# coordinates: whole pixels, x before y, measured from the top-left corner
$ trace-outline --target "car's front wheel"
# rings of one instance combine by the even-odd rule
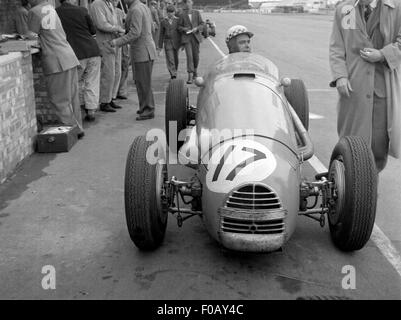
[[[371,235],[375,220],[377,196],[377,173],[373,155],[369,147],[361,137],[350,136],[340,139],[334,149],[331,158],[329,172],[329,181],[333,182],[333,199],[328,217],[331,237],[335,245],[340,249],[344,251],[352,251],[361,249],[367,242]]]
[[[167,165],[160,162],[151,165],[146,158],[147,150],[153,142],[147,141],[143,135],[135,138],[132,144],[126,161],[125,182],[125,208],[126,220],[130,237],[136,246],[142,250],[153,250],[160,246],[164,238],[167,224],[168,206],[167,196],[165,189],[167,177]]]

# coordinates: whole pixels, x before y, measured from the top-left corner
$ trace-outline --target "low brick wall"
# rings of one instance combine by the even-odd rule
[[[34,141],[37,130],[37,125],[35,105],[35,96],[33,84],[33,74],[31,54],[27,53],[14,53],[0,64],[0,183],[4,181],[9,173],[11,173],[22,160],[34,152]]]
[[[41,52],[32,55],[33,75],[34,87],[35,91],[36,113],[38,122],[39,130],[40,132],[41,126],[48,125],[57,123],[58,119],[53,110],[49,101],[46,86],[46,82],[41,64]]]

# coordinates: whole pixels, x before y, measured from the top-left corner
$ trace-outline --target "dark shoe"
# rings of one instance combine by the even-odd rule
[[[100,103],[100,110],[104,112],[115,112],[117,111],[113,108],[112,108],[110,104],[106,103],[102,103],[101,105]]]
[[[82,139],[85,135],[85,134],[83,131],[77,134],[78,139]]]
[[[136,114],[137,113],[139,115],[143,113],[145,111],[143,110],[137,110]]]
[[[195,79],[198,75],[196,70],[193,74],[193,78]]]
[[[188,77],[187,84],[192,84],[193,82],[193,78],[192,73],[188,73]]]
[[[109,103],[112,108],[117,109],[121,109],[122,107],[118,105],[115,104],[114,101],[112,101]]]
[[[136,118],[137,121],[146,120],[154,118],[154,112],[152,112],[150,113],[142,114]]]
[[[117,97],[115,98],[122,100],[124,100],[128,99],[126,96],[122,95],[117,95]]]
[[[88,114],[85,116],[85,120],[89,122],[91,122],[95,121],[95,115],[93,114]]]

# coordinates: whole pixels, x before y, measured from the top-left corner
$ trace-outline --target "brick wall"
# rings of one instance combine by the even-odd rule
[[[35,104],[35,97],[33,83],[33,73],[31,57],[30,53],[25,53],[18,57],[0,65],[0,183],[4,181],[9,173],[13,171],[18,164],[20,162],[34,151],[34,139],[36,135],[37,127]]]
[[[33,74],[33,79],[35,92],[36,112],[39,128],[39,132],[43,125],[48,125],[57,123],[58,119],[53,110],[54,110],[51,106],[48,97],[45,80],[41,64],[41,53],[37,53],[32,56]]]

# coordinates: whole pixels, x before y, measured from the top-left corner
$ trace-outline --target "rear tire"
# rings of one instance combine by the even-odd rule
[[[286,98],[297,114],[305,128],[307,131],[309,128],[309,103],[308,94],[304,82],[300,79],[291,79],[291,83],[289,87],[284,87],[284,91]]]
[[[160,246],[164,238],[167,224],[168,207],[166,204],[164,190],[164,182],[167,178],[167,168],[166,164],[158,163],[154,165],[149,164],[146,158],[146,154],[148,147],[154,142],[150,141],[146,141],[144,136],[140,136],[135,138],[132,144],[127,158],[125,176],[125,208],[126,220],[130,236],[135,245],[142,250],[153,250]]]
[[[188,96],[188,89],[185,84],[183,79],[172,79],[169,84],[167,89],[165,111],[165,126],[167,142],[167,145],[169,145],[169,139],[170,135],[169,128],[169,121],[176,121],[177,125],[177,131],[176,135],[177,139],[177,148],[181,147],[184,141],[178,141],[179,133],[187,127],[187,111],[189,99]]]
[[[373,155],[370,149],[362,138],[353,136],[341,138],[334,149],[331,157],[329,173],[329,180],[335,182],[335,194],[337,198],[328,215],[331,237],[335,245],[340,249],[344,251],[351,251],[358,250],[364,247],[371,235],[375,220],[377,197],[377,173]]]

